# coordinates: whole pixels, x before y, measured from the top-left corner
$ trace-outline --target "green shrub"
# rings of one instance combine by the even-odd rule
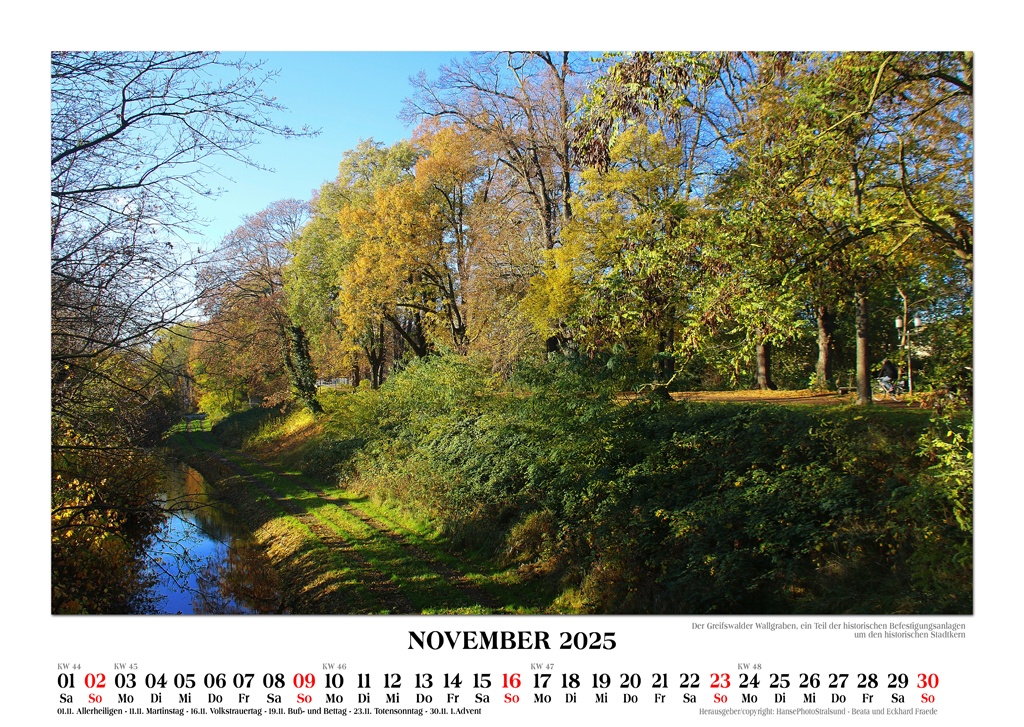
[[[970,612],[972,607],[973,547],[973,421],[965,417],[956,417],[947,412],[935,417],[930,428],[919,438],[920,456],[929,467],[920,473],[913,486],[899,492],[898,507],[912,526],[906,529],[906,538],[912,549],[908,560],[915,590],[923,594],[935,611]]]
[[[303,472],[308,476],[326,483],[335,484],[354,471],[353,459],[357,452],[366,444],[366,440],[358,437],[343,439],[319,438],[312,442],[304,453],[303,462]]]
[[[593,610],[612,612],[761,613],[971,612],[970,423],[929,422],[925,412],[731,404],[681,404],[647,397],[628,404],[616,402],[612,377],[592,377],[580,362],[564,358],[527,370],[503,386],[482,362],[456,356],[436,356],[411,364],[377,391],[357,391],[333,402],[329,438],[310,451],[307,467],[322,473],[352,472],[360,488],[383,499],[399,501],[439,522],[445,536],[458,546],[480,550],[539,574],[556,572]]]
[[[213,425],[211,430],[219,442],[228,447],[239,448],[243,446],[249,438],[258,433],[262,427],[275,420],[282,419],[285,415],[282,411],[274,408],[255,407],[248,410],[233,412]]]

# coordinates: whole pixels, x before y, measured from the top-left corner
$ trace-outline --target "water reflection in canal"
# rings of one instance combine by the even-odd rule
[[[180,463],[169,463],[164,502],[168,515],[159,532],[152,539],[148,550],[151,574],[155,583],[148,594],[157,613],[198,613],[202,614],[279,613],[284,611],[278,578],[261,549],[235,518],[230,508],[216,497],[216,493],[195,469]]]

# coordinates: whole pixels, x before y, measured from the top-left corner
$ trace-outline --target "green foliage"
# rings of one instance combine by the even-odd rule
[[[557,573],[593,610],[715,612],[970,611],[971,423],[947,416],[925,426],[923,415],[672,404],[668,390],[749,388],[757,362],[762,386],[832,388],[887,356],[914,373],[914,392],[971,397],[973,214],[972,56],[961,53],[635,53],[606,56],[597,77],[576,85],[574,61],[539,52],[480,57],[448,68],[437,85],[417,80],[415,137],[389,146],[366,139],[342,157],[338,175],[309,204],[287,200],[245,220],[203,275],[205,324],[152,338],[172,316],[131,314],[142,326],[111,348],[80,356],[75,341],[93,339],[73,286],[54,298],[53,418],[55,447],[72,450],[53,495],[63,498],[68,481],[96,496],[107,482],[82,464],[90,447],[149,444],[193,400],[220,422],[215,432],[230,446],[272,444],[302,428],[324,430],[302,453],[305,471],[325,480],[351,479],[364,490],[422,511],[454,539],[537,573]],[[244,409],[249,396],[304,403],[309,413]],[[318,392],[317,374],[365,382],[353,392]],[[892,319],[920,314],[925,325],[901,341]],[[568,155],[571,117],[576,156],[591,166],[575,168]],[[626,405],[616,393],[642,394]]]
[[[354,457],[366,443],[364,439],[356,437],[345,439],[337,439],[323,438],[315,440],[304,453],[303,472],[308,476],[323,482],[334,483],[352,473],[352,461]]]
[[[273,408],[257,407],[235,412],[213,425],[211,430],[215,436],[223,445],[234,448],[240,448],[263,427],[269,423],[283,419],[284,415],[281,411]]]
[[[924,593],[939,611],[965,609],[964,599],[970,597],[973,571],[973,420],[947,411],[934,417],[930,428],[919,437],[919,456],[931,465],[919,479],[917,486],[900,492],[899,508],[917,527],[908,528],[906,535],[913,544],[911,563],[915,588]]]
[[[653,173],[673,155],[679,180],[693,180],[694,196],[686,206],[716,223],[686,237],[698,253],[677,271],[663,262],[637,280],[663,276],[676,291],[694,290],[676,304],[676,347],[697,352],[738,385],[745,385],[754,347],[769,342],[789,369],[772,374],[779,381],[807,380],[812,355],[806,310],[843,316],[831,344],[852,349],[848,303],[863,292],[874,301],[901,288],[914,288],[915,305],[928,309],[936,337],[952,345],[933,366],[939,380],[963,379],[970,325],[948,305],[969,309],[973,240],[972,54],[968,53],[639,53],[606,55],[604,73],[591,84],[574,123],[577,151],[624,198],[641,201],[648,197]],[[655,146],[636,156],[645,174],[631,174],[621,151],[654,128],[673,132],[663,154]],[[587,213],[599,209],[587,196],[593,169],[582,173],[580,205]],[[872,322],[869,338],[885,345],[893,315],[879,325]],[[837,363],[821,356],[822,378]],[[601,231],[605,244],[620,239]],[[606,265],[609,270],[627,257],[622,255]],[[657,328],[648,322],[642,328],[650,335]],[[658,190],[672,189],[658,179]],[[649,303],[640,310],[658,311]]]
[[[160,465],[152,456],[138,449],[106,450],[89,446],[88,439],[70,432],[53,455],[51,501],[51,607],[53,613],[135,613],[153,610],[147,590],[155,582],[145,553],[165,514],[158,504],[161,488]]]
[[[284,359],[291,383],[294,396],[298,399],[314,414],[322,413],[323,409],[317,398],[316,372],[314,370],[310,356],[308,339],[301,326],[294,325],[285,327]]]
[[[354,484],[383,499],[397,500],[437,521],[454,543],[481,549],[536,573],[557,573],[595,611],[711,613],[971,612],[969,427],[962,423],[940,433],[919,410],[867,412],[763,405],[684,405],[647,397],[626,405],[613,400],[614,381],[602,392],[589,385],[596,370],[571,359],[559,359],[526,371],[506,386],[499,386],[483,364],[452,355],[416,361],[377,390],[349,394],[334,410],[330,441],[319,445],[309,465],[320,472],[356,472]]]
[[[231,414],[248,408],[248,401],[236,390],[228,390],[216,388],[201,391],[198,401],[198,410],[207,413],[212,420],[219,420]]]

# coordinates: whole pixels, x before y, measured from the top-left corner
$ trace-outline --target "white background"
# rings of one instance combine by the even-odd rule
[[[3,352],[3,439],[8,468],[3,539],[7,565],[3,590],[3,683],[0,714],[48,722],[56,719],[57,663],[67,661],[110,673],[113,662],[139,662],[139,672],[247,672],[322,673],[322,661],[346,662],[349,671],[400,672],[409,685],[415,672],[490,672],[500,688],[501,673],[520,672],[528,684],[531,662],[555,663],[555,672],[581,673],[580,700],[590,699],[590,673],[639,672],[644,679],[640,705],[622,707],[614,684],[608,707],[557,708],[558,687],[549,706],[491,704],[483,718],[487,724],[552,723],[572,715],[666,722],[699,718],[695,711],[645,704],[651,672],[736,672],[738,662],[762,663],[762,671],[874,672],[939,673],[938,716],[924,723],[958,725],[986,716],[1005,724],[1016,700],[1018,631],[1020,500],[1020,307],[1016,297],[1021,269],[1020,95],[1019,10],[992,10],[982,3],[844,3],[832,9],[817,3],[730,3],[690,9],[680,3],[588,4],[576,9],[537,2],[491,5],[474,3],[414,4],[239,6],[190,1],[161,7],[60,2],[8,12],[3,33],[5,173],[3,177],[4,245],[8,263],[2,286],[6,324]],[[45,252],[49,50],[59,49],[221,48],[225,50],[360,49],[370,50],[481,49],[530,45],[545,47],[695,49],[968,49],[976,51],[977,108],[976,443],[976,614],[957,620],[967,624],[967,640],[854,640],[848,630],[726,633],[694,630],[690,617],[57,617],[49,616],[48,411],[48,272]],[[558,631],[614,631],[619,646],[608,652],[423,652],[407,650],[409,630],[539,630]],[[768,706],[763,682],[758,706]],[[507,690],[492,688],[492,704]],[[403,707],[416,690],[403,689]],[[757,718],[786,724],[788,718]]]

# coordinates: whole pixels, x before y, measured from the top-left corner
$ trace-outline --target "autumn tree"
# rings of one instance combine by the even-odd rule
[[[452,348],[459,353],[466,353],[482,322],[481,310],[476,305],[475,275],[483,270],[484,262],[478,260],[480,236],[477,230],[484,218],[481,209],[488,203],[493,169],[488,167],[486,156],[478,153],[479,134],[449,126],[437,128],[428,125],[415,139],[423,151],[415,167],[414,185],[431,221],[425,225],[433,233],[425,246],[413,249],[412,264],[416,270],[414,274],[429,290]]]
[[[712,337],[733,334],[737,328],[746,332],[732,347],[731,359],[752,356],[757,366],[756,382],[761,388],[773,388],[770,370],[772,345],[794,337],[793,301],[778,290],[779,265],[767,255],[750,255],[753,237],[759,237],[754,247],[763,246],[765,230],[734,224],[751,206],[740,198],[725,199],[723,183],[747,163],[744,145],[760,105],[778,80],[777,68],[784,59],[772,54],[678,53],[636,53],[607,56],[604,73],[590,90],[574,125],[575,145],[580,158],[605,175],[615,175],[615,155],[625,138],[657,130],[675,157],[675,199],[666,203],[703,219],[700,225],[688,230],[688,274],[682,266],[675,272],[692,276],[698,270],[715,272],[702,278],[699,292],[684,315],[687,319],[686,346],[676,352],[683,358],[691,356]],[[659,161],[638,159],[634,163],[638,169],[653,168]],[[676,284],[691,287],[681,279]]]
[[[471,258],[474,246],[472,211],[477,196],[486,197],[485,176],[464,134],[448,127],[421,133],[416,140],[417,160],[413,169],[393,180],[381,180],[338,211],[340,237],[350,241],[346,261],[339,272],[339,311],[349,330],[368,332],[379,340],[381,327],[375,320],[382,319],[400,339],[401,346],[421,358],[439,344],[465,354],[472,340],[469,297]],[[377,358],[369,349],[368,357]]]
[[[663,132],[636,127],[618,136],[612,144],[609,168],[583,171],[575,218],[563,229],[561,245],[547,254],[551,261],[544,276],[537,276],[524,304],[543,335],[556,335],[558,325],[570,324],[575,344],[589,350],[606,351],[619,346],[643,367],[655,362],[658,377],[664,384],[673,378],[675,338],[680,322],[689,312],[695,248],[685,232],[690,223],[686,195],[686,167],[680,147],[668,143]]]
[[[74,396],[67,387],[85,386],[90,377],[90,364],[108,353],[148,343],[152,334],[182,318],[198,297],[192,285],[198,261],[182,239],[199,227],[190,199],[217,193],[204,183],[217,157],[227,157],[255,165],[246,152],[263,132],[296,135],[275,123],[271,115],[281,108],[264,90],[273,76],[259,64],[223,60],[218,54],[184,53],[59,53],[53,53],[51,71],[51,241],[52,355],[55,405]]]
[[[562,228],[573,219],[574,199],[578,182],[572,153],[569,126],[588,76],[593,72],[593,64],[582,55],[565,52],[538,51],[532,52],[478,53],[442,66],[436,79],[428,79],[424,73],[413,81],[414,93],[406,102],[405,117],[410,120],[432,119],[474,131],[480,141],[479,151],[494,158],[492,190],[504,187],[506,214],[517,217],[518,239],[515,245],[508,246],[505,259],[516,263],[514,271],[509,264],[505,276],[531,278],[544,270],[543,251],[553,250],[560,241]],[[558,347],[557,337],[547,339],[548,351]],[[526,286],[518,285],[516,296],[524,294]]]
[[[568,124],[578,99],[584,74],[589,71],[589,64],[574,53],[537,52],[478,53],[442,66],[437,79],[431,81],[423,74],[413,80],[414,94],[406,103],[405,116],[411,119],[432,118],[474,129],[488,142],[487,148],[519,183],[519,193],[529,201],[539,228],[542,247],[550,250],[557,241],[561,227],[572,218],[574,184]]]
[[[316,377],[310,356],[308,339],[302,326],[289,316],[284,283],[284,270],[292,255],[289,245],[296,239],[308,217],[308,204],[296,200],[285,200],[274,203],[259,213],[247,216],[241,225],[225,237],[214,261],[203,270],[203,281],[212,292],[203,301],[209,324],[204,327],[199,352],[207,370],[218,358],[209,354],[215,351],[227,356],[231,362],[249,360],[262,362],[257,379],[264,382],[273,379],[271,372],[277,370],[284,373],[292,394],[315,413],[322,410],[317,398]],[[285,392],[271,392],[281,399]]]
[[[614,57],[588,96],[574,128],[580,157],[597,168],[608,171],[616,138],[636,128],[650,127],[653,119],[690,119],[708,131],[701,139],[678,145],[681,150],[700,149],[709,174],[696,176],[699,206],[720,220],[714,242],[705,236],[702,251],[715,257],[731,274],[717,276],[718,295],[706,296],[705,319],[727,317],[747,329],[756,354],[758,386],[771,386],[770,347],[800,337],[807,311],[818,327],[816,377],[820,384],[830,379],[838,313],[852,310],[856,319],[859,399],[869,402],[870,324],[868,301],[882,287],[913,280],[915,265],[927,258],[927,270],[943,265],[933,255],[941,245],[969,269],[971,253],[970,168],[970,56],[962,54],[637,53]]]
[[[119,550],[115,543],[134,522],[153,522],[155,479],[139,446],[152,439],[161,388],[152,384],[160,364],[151,358],[155,334],[183,320],[201,294],[193,285],[199,260],[186,239],[200,227],[191,202],[195,196],[217,194],[206,184],[217,160],[226,157],[257,166],[247,152],[263,133],[300,135],[273,120],[280,107],[266,90],[274,75],[258,63],[230,60],[214,53],[55,52],[51,57],[51,377],[55,610],[101,610],[110,604],[73,577],[75,560]],[[123,550],[124,559],[106,563],[112,570],[133,562],[133,554]]]
[[[378,387],[384,378],[386,366],[401,358],[405,350],[410,349],[417,355],[426,355],[428,348],[421,312],[400,308],[395,305],[395,293],[407,277],[402,260],[403,250],[393,250],[382,232],[389,198],[401,208],[402,204],[392,196],[395,189],[409,182],[419,153],[407,142],[399,142],[389,147],[371,140],[366,140],[343,155],[337,182],[323,188],[321,196],[328,192],[334,200],[331,238],[333,260],[328,283],[336,292],[337,317],[346,342],[365,355],[369,368],[371,386]]]
[[[788,181],[775,187],[800,209],[792,227],[806,233],[794,264],[813,285],[819,330],[819,375],[827,375],[830,311],[839,295],[852,299],[856,322],[858,402],[870,402],[871,329],[868,302],[881,286],[893,292],[922,279],[920,269],[949,269],[963,263],[969,272],[972,245],[970,192],[972,175],[971,158],[969,60],[961,54],[848,53],[844,54],[806,54],[792,69],[791,92],[773,116],[778,128],[787,128],[784,119],[790,119],[785,143],[779,145],[781,163],[791,170]]]

